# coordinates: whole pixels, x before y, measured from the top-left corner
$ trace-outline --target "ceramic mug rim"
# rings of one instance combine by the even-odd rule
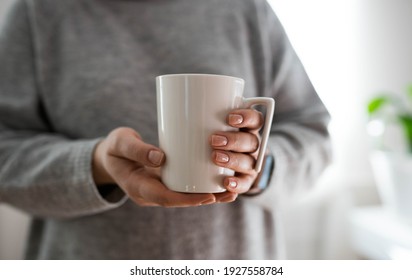
[[[240,83],[245,83],[244,79],[238,77],[227,75],[213,74],[195,73],[180,73],[176,74],[166,74],[157,76],[156,79],[165,78],[182,77],[180,76],[193,77],[202,77],[221,78],[228,78],[236,80],[242,82]]]

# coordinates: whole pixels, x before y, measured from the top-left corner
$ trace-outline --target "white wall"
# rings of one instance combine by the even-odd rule
[[[0,205],[0,259],[18,259],[22,258],[23,254],[24,246],[24,242],[26,235],[29,218],[24,214],[16,210],[5,205]],[[14,0],[0,0],[0,29],[4,18],[5,14],[10,5]]]
[[[382,91],[392,91],[400,94],[412,80],[412,38],[409,33],[412,23],[412,1],[405,0],[269,0],[279,15],[319,94],[332,114],[330,129],[334,142],[335,162],[325,175],[331,182],[365,188],[375,185],[368,161],[369,143],[365,128],[366,118],[366,102],[372,95]]]
[[[373,184],[366,154],[367,150],[367,140],[365,131],[363,126],[364,106],[362,98],[367,92],[360,92],[359,64],[362,59],[359,52],[363,34],[360,30],[363,15],[360,14],[360,3],[365,1],[351,0],[272,0],[273,5],[284,25],[295,48],[303,62],[312,81],[322,99],[330,111],[332,118],[330,129],[333,138],[335,161],[325,176],[335,183],[367,186]]]
[[[322,177],[316,190],[304,203],[294,204],[285,215],[284,230],[295,237],[289,239],[289,258],[351,258],[354,254],[346,248],[348,244],[346,229],[347,215],[353,206],[379,203],[374,180],[368,158],[370,148],[369,139],[366,133],[366,102],[372,95],[382,91],[393,91],[397,93],[404,91],[406,86],[412,82],[412,38],[409,33],[412,22],[412,0],[269,0],[281,19],[319,94],[330,111],[332,118],[330,129],[333,142],[334,161]],[[308,242],[298,249],[290,244],[306,238]],[[295,233],[306,231],[314,235],[310,238]],[[317,233],[314,227],[320,228]]]

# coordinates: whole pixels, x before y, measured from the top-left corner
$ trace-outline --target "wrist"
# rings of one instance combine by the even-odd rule
[[[97,143],[93,153],[92,166],[92,173],[93,179],[96,185],[103,185],[112,184],[115,182],[114,181],[109,174],[106,169],[104,165],[104,140],[101,141]]]

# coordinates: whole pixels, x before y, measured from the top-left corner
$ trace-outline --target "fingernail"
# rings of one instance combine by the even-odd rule
[[[213,146],[219,146],[217,147],[226,146],[228,142],[228,140],[225,136],[217,135],[212,135],[212,137],[211,141]]]
[[[225,163],[229,162],[229,158],[228,154],[221,152],[216,152],[216,158],[215,156],[216,161],[221,163]]]
[[[236,125],[238,125],[242,123],[243,121],[243,116],[238,114],[229,114],[228,118],[229,124]]]
[[[160,165],[163,159],[164,155],[162,152],[155,150],[150,150],[148,156],[148,158],[151,163],[155,165]]]
[[[236,200],[236,197],[231,196],[225,197],[218,201],[221,203],[225,203],[232,202]]]
[[[215,198],[211,198],[209,199],[208,199],[203,202],[201,202],[201,205],[207,205],[212,204],[216,202]]]
[[[236,198],[233,193],[228,192],[225,196],[221,197],[220,197],[218,202],[221,203],[233,202]]]
[[[232,189],[237,188],[237,182],[236,180],[232,178],[228,178],[227,181],[227,187],[232,188]]]

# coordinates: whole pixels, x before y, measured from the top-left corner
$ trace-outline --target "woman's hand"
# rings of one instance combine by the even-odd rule
[[[136,203],[141,206],[185,207],[211,204],[217,202],[230,202],[236,199],[237,194],[228,192],[219,194],[194,194],[180,193],[169,190],[160,180],[160,168],[165,160],[165,155],[160,149],[152,145],[143,142],[139,134],[131,128],[119,128],[114,130],[102,141],[97,146],[94,152],[93,159],[93,176],[97,185],[102,184],[116,184]]]
[[[236,132],[217,132],[210,137],[210,142],[213,149],[212,159],[217,165],[231,169],[235,171],[235,176],[226,177],[223,183],[228,191],[239,194],[248,192],[255,181],[258,174],[254,169],[257,156],[260,145],[260,140],[259,131],[263,124],[263,115],[259,112],[253,109],[237,109],[229,113],[227,117],[227,123],[231,126],[240,129]]]

